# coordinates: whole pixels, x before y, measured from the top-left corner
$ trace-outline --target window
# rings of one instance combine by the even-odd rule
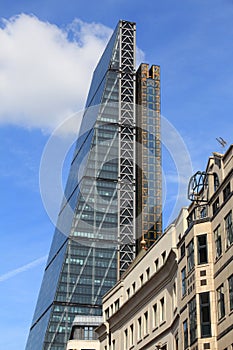
[[[189,303],[189,320],[190,328],[189,332],[190,336],[190,345],[194,343],[197,337],[196,332],[197,325],[196,308],[196,298],[194,297]]]
[[[128,348],[128,331],[127,328],[124,332],[124,341],[125,349],[127,350]]]
[[[150,268],[149,266],[146,270],[147,281],[148,279],[149,281],[150,275]]]
[[[144,274],[140,275],[140,283],[142,287],[143,284],[143,275]]]
[[[187,258],[188,272],[190,272],[194,266],[194,243],[193,238],[187,247]]]
[[[174,282],[173,287],[173,309],[175,310],[177,306],[177,291],[176,288],[177,290],[176,283],[177,282]]]
[[[198,264],[200,264],[207,263],[208,261],[207,242],[207,235],[205,234],[197,237],[198,243]]]
[[[229,294],[229,302],[230,310],[233,310],[233,275],[232,275],[228,278]]]
[[[214,190],[215,192],[218,188],[220,183],[219,184],[219,179],[217,174],[215,173],[213,174],[214,178]]]
[[[132,288],[134,294],[136,290],[136,284],[135,281],[132,285]]]
[[[200,211],[200,218],[206,218],[207,216],[207,206],[203,206]]]
[[[96,339],[96,334],[95,334],[93,326],[85,326],[79,329],[79,333],[78,338],[85,340],[92,340]]]
[[[155,261],[155,271],[159,270],[158,269],[159,263],[158,257]]]
[[[185,255],[185,243],[183,243],[180,248],[180,258],[183,258]]]
[[[153,327],[157,327],[158,325],[158,315],[157,308],[157,304],[154,304],[153,307]]]
[[[109,317],[109,309],[108,307],[105,311],[105,318],[108,319]]]
[[[217,289],[217,293],[218,309],[218,318],[219,320],[225,316],[225,304],[224,295],[223,284]]]
[[[130,294],[130,288],[128,288],[127,291],[127,297],[129,300]]]
[[[223,200],[226,201],[230,195],[231,194],[230,183],[230,181],[223,190]]]
[[[228,215],[225,218],[225,228],[227,243],[227,247],[229,247],[233,242],[233,237],[232,220],[232,212],[230,211]]]
[[[175,350],[179,350],[179,342],[178,333],[175,337]]]
[[[164,264],[166,257],[166,252],[165,250],[162,254],[162,260]]]
[[[222,244],[221,239],[220,224],[214,231],[215,244],[216,258],[216,259],[221,256],[222,252]]]
[[[185,350],[188,346],[188,325],[187,318],[183,323],[183,340],[184,348]]]
[[[141,316],[138,320],[138,339],[139,341],[142,337],[142,321]]]
[[[119,300],[118,298],[115,302],[115,312],[118,311],[119,307]]]
[[[187,221],[188,227],[190,227],[195,219],[195,212],[192,211],[188,217],[187,216]]]
[[[165,319],[165,307],[164,296],[160,301],[160,322],[163,322]]]
[[[145,312],[144,315],[144,335],[148,334],[148,312]]]
[[[200,299],[200,314],[201,332],[201,337],[203,338],[212,336],[211,335],[211,319],[210,315],[211,315],[210,307],[209,292],[204,292],[206,293],[202,293],[199,295]]]
[[[134,327],[133,323],[130,327],[130,345],[131,347],[134,343]]]
[[[113,340],[112,343],[112,350],[116,350],[115,340]]]
[[[186,296],[186,267],[184,267],[181,271],[182,287],[182,298],[185,294]]]
[[[214,215],[217,211],[219,207],[219,198],[217,198],[213,204],[212,206],[213,214]]]

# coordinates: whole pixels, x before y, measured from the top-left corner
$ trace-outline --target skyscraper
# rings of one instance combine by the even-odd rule
[[[141,236],[141,232],[136,232],[139,228],[136,222],[137,215],[136,204],[136,172],[137,157],[136,152],[137,135],[136,116],[136,85],[135,62],[135,23],[120,20],[94,72],[92,81],[67,183],[66,189],[46,267],[42,284],[27,344],[26,350],[63,350],[68,339],[73,319],[76,315],[97,316],[101,315],[102,296],[114,285],[117,279],[124,272],[135,257],[136,247],[136,237]]]
[[[148,64],[142,63],[138,69],[136,75],[136,93],[137,111],[136,115],[137,133],[137,150],[136,154],[137,166],[136,189],[137,217],[137,252],[141,247],[141,240],[146,241],[146,247],[149,248],[162,233],[162,213],[161,162],[160,117],[160,67],[157,65],[152,65],[150,69]]]

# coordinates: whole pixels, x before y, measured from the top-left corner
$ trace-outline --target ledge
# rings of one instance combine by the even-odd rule
[[[154,331],[158,330],[158,326],[157,326],[153,328],[152,331],[152,332],[156,332]]]
[[[224,316],[220,319],[218,320],[217,325],[218,325],[225,321],[226,319],[226,315]]]

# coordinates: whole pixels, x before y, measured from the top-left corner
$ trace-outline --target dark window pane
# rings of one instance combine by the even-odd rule
[[[202,236],[198,236],[198,264],[200,264],[207,263],[208,261],[207,242],[207,235],[200,235]]]
[[[187,247],[187,258],[188,272],[191,271],[194,266],[194,242],[192,239],[191,241]]]
[[[197,323],[196,306],[196,298],[194,297],[189,303],[189,317],[190,331],[189,329],[190,337],[190,345],[194,343],[197,337],[196,331],[197,327]]]
[[[230,310],[233,310],[233,275],[231,275],[228,280],[229,286],[229,298]]]

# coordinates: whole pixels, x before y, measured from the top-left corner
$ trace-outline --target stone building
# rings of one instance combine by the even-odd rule
[[[97,328],[100,344],[100,350],[114,350],[123,349],[128,350],[151,349],[180,349],[201,350],[205,349],[226,350],[233,350],[233,233],[232,220],[233,198],[232,194],[233,182],[233,144],[224,154],[214,153],[208,160],[206,170],[195,174],[189,182],[189,198],[192,202],[188,208],[183,208],[177,218],[153,246],[145,251],[145,242],[141,241],[143,246],[140,254],[117,283],[103,298],[103,312],[104,322]]]

